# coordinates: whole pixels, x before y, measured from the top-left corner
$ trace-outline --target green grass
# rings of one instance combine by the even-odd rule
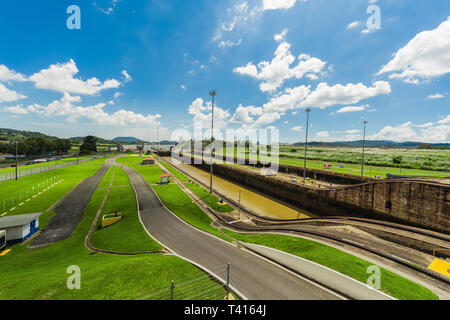
[[[31,250],[27,249],[25,245],[17,244],[10,247],[12,251],[5,256],[0,257],[0,273],[2,277],[0,283],[0,300],[31,299],[88,299],[134,299],[146,295],[149,291],[162,288],[168,288],[174,279],[176,284],[183,281],[187,278],[203,276],[204,273],[192,265],[175,256],[166,256],[158,254],[130,256],[121,256],[102,254],[91,255],[84,245],[84,239],[107,190],[97,190],[86,208],[84,216],[70,238],[41,249]],[[66,286],[66,281],[69,276],[66,272],[67,268],[75,264],[81,268],[81,290],[69,290]],[[181,287],[176,288],[177,295],[190,296],[196,288]],[[209,287],[215,288],[219,295],[225,296],[222,287],[210,280],[206,280]],[[170,294],[168,289],[167,294],[155,298],[170,299]]]
[[[372,264],[364,260],[329,246],[316,242],[291,236],[263,234],[259,235],[243,235],[224,229],[223,232],[227,235],[240,241],[258,244],[270,247],[296,255],[315,262],[347,275],[366,284],[366,279],[370,276],[367,272],[367,268]],[[229,241],[230,239],[224,236],[215,228],[211,226],[212,219],[208,216],[176,185],[166,185],[162,186],[152,186],[167,208],[179,217],[188,223],[202,230],[210,233],[225,240]],[[388,270],[381,268],[381,277],[382,291],[398,299],[409,300],[434,300],[439,298],[429,290]],[[148,179],[149,173],[143,177]]]
[[[216,196],[212,195],[210,195],[209,191],[206,190],[200,186],[195,183],[185,183],[186,186],[191,190],[207,204],[213,209],[219,212],[227,213],[232,211],[234,210],[232,207],[227,204],[220,204],[219,200]]]
[[[163,161],[159,162],[171,173],[179,180],[183,182],[184,182],[191,180],[186,176],[178,171],[168,164]]]
[[[130,183],[126,174],[122,169],[115,167],[115,172],[113,185],[126,186],[123,188],[111,189],[102,213],[98,221],[95,229],[91,237],[91,244],[98,249],[108,250],[118,252],[139,252],[160,250],[164,249],[146,233],[138,217],[135,195]],[[115,213],[116,211],[121,213],[122,219],[117,223],[104,229],[101,228],[101,217],[105,214]],[[110,184],[112,175],[104,176],[103,180]],[[113,168],[109,170],[112,172]]]
[[[365,284],[370,274],[367,273],[367,268],[373,264],[347,253],[320,243],[309,240],[291,236],[263,234],[259,235],[245,235],[232,232],[224,229],[224,233],[236,239],[244,242],[257,244],[281,250],[317,263],[344,274]],[[401,300],[436,300],[439,298],[430,290],[385,269],[381,268],[381,291],[394,297]]]
[[[6,212],[11,215],[40,212],[44,212],[72,189],[79,183],[86,178],[91,176],[97,172],[100,167],[99,165],[80,165],[78,166],[72,166],[28,176],[19,178],[19,180],[6,181],[0,183],[0,214]],[[38,190],[43,191],[47,185],[51,185],[55,181],[60,181],[58,184],[34,198],[32,196],[37,194]],[[21,202],[25,203],[21,206],[18,206]],[[14,207],[17,209],[10,211],[10,209]],[[30,201],[25,201],[28,197]]]

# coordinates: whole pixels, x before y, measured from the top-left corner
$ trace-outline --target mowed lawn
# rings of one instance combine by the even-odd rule
[[[82,181],[87,178],[93,175],[100,169],[101,165],[81,165],[77,166],[72,166],[19,178],[18,182],[14,180],[10,181],[0,182],[0,215],[5,214],[7,216],[12,215],[32,213],[45,212],[54,204],[63,197]],[[47,213],[40,217],[41,224],[46,222],[53,214]],[[51,187],[52,183],[55,186]]]
[[[202,230],[228,241],[232,238],[244,242],[252,243],[267,246],[287,252],[320,264],[353,278],[365,284],[370,275],[367,272],[367,268],[373,264],[371,263],[335,248],[313,241],[291,236],[268,234],[255,234],[247,235],[241,234],[224,229],[222,230],[228,237],[224,236],[219,230],[211,226],[212,219],[208,216],[176,185],[151,186],[169,210],[188,223]],[[407,300],[435,300],[439,298],[431,291],[386,269],[381,268],[381,290],[386,293],[398,299]],[[143,177],[149,181],[153,180],[152,171],[142,173]]]
[[[102,213],[91,237],[91,245],[99,249],[108,250],[122,253],[127,252],[135,253],[142,252],[159,250],[164,249],[147,234],[139,220],[135,195],[127,175],[123,170],[118,167],[111,167],[102,182],[102,187],[105,183],[109,185],[112,181],[112,188],[110,191]],[[102,222],[101,217],[105,214],[111,214],[116,212],[120,213],[122,218],[119,222],[102,230]],[[114,171],[114,178],[112,179],[112,174]],[[104,193],[100,190],[96,192]]]
[[[4,300],[25,299],[89,299],[138,299],[148,295],[151,291],[163,289],[167,289],[164,295],[157,295],[155,299],[170,299],[170,293],[169,288],[173,279],[176,283],[188,279],[200,277],[205,274],[199,269],[177,257],[158,254],[149,254],[130,256],[109,255],[100,253],[92,254],[84,245],[85,238],[107,190],[98,188],[91,199],[79,224],[69,239],[53,244],[46,248],[30,250],[23,244],[18,244],[8,247],[13,250],[5,256],[0,257],[0,273],[2,277],[0,284],[0,299]],[[76,265],[81,269],[81,290],[68,290],[67,285],[68,274],[67,267]],[[195,293],[196,287],[178,287],[177,295],[188,297]],[[119,243],[113,238],[130,236],[128,230],[121,229],[111,235],[111,243]],[[224,293],[223,288],[211,280],[207,280],[208,286]],[[109,173],[104,179],[112,179]],[[123,183],[124,179],[120,178],[118,183]],[[141,235],[146,232],[142,228]]]

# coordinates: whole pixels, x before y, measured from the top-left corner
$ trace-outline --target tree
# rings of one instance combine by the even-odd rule
[[[97,152],[97,148],[96,145],[97,139],[93,136],[88,136],[84,138],[83,139],[83,144],[80,146],[79,151],[80,149],[80,154],[88,154],[92,153]]]

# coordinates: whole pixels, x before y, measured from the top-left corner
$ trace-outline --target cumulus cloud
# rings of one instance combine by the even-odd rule
[[[274,40],[278,42],[283,41],[284,41],[286,35],[288,31],[288,29],[284,29],[280,34],[276,34],[274,37]]]
[[[363,105],[361,106],[348,106],[341,108],[340,109],[335,112],[337,113],[343,113],[354,112],[358,112],[366,110],[369,105]]]
[[[351,22],[351,23],[347,25],[347,29],[352,29],[358,27],[362,24],[361,21],[355,21]]]
[[[85,81],[79,78],[73,78],[79,71],[74,61],[71,59],[65,63],[59,63],[52,65],[47,69],[41,70],[40,72],[36,73],[29,77],[30,81],[34,82],[36,87],[42,89],[47,89],[63,93],[64,92],[86,95],[93,95],[105,89],[117,88],[120,86],[120,82],[114,79],[110,79],[103,82],[94,77]]]
[[[20,82],[27,81],[26,77],[21,74],[9,69],[9,68],[4,65],[0,65],[0,81],[6,81],[4,82],[14,81],[18,81]]]
[[[5,102],[11,102],[19,100],[26,98],[27,97],[13,90],[11,90],[6,87],[2,84],[0,84],[0,103]]]
[[[398,126],[386,126],[378,132],[374,134],[369,136],[369,140],[390,140],[399,142],[404,141],[411,141],[417,138],[417,133],[413,130],[412,126],[412,122],[409,121]]]
[[[127,83],[132,81],[132,77],[130,76],[126,70],[123,70],[121,73],[124,79],[124,83]]]
[[[290,68],[296,59],[290,52],[290,44],[286,42],[282,42],[275,51],[274,56],[271,62],[263,61],[255,65],[250,61],[246,66],[233,68],[233,72],[243,75],[247,75],[262,81],[260,85],[261,91],[265,92],[269,91],[271,92],[282,86],[285,80],[292,78],[302,79],[307,74],[316,74],[321,72],[327,63],[318,58],[312,57],[306,54],[302,54],[297,57],[298,64],[294,67]]]
[[[37,113],[49,117],[56,117],[65,116],[69,122],[75,122],[82,117],[95,122],[100,125],[123,126],[131,125],[138,126],[152,126],[158,124],[157,120],[162,117],[159,115],[149,115],[145,116],[131,111],[122,109],[112,114],[104,111],[104,107],[108,104],[104,103],[100,103],[92,106],[85,107],[77,105],[81,102],[81,96],[72,96],[68,93],[64,93],[63,97],[59,100],[55,100],[46,106],[35,104],[28,106],[27,110],[30,112]]]
[[[368,87],[361,83],[355,84],[352,83],[345,85],[338,84],[330,87],[327,83],[320,83],[314,91],[310,94],[308,96],[302,104],[303,107],[317,107],[322,109],[334,105],[348,105],[355,104],[363,100],[380,95],[386,95],[391,93],[391,87],[389,83],[384,81],[376,81],[372,87]]]
[[[408,83],[418,84],[424,81],[450,73],[450,17],[435,29],[424,31],[418,34],[405,46],[396,52],[392,60],[380,69],[378,75],[389,73],[389,78],[394,79],[400,79]]]
[[[16,105],[18,106],[13,106],[5,107],[3,108],[3,112],[7,112],[12,113],[18,115],[24,115],[29,113],[30,112],[21,105]]]
[[[202,98],[198,98],[192,102],[188,109],[189,114],[193,116],[193,120],[202,123],[204,127],[210,126],[212,115],[212,106],[211,102],[205,103]],[[226,127],[226,124],[230,117],[230,114],[228,110],[225,110],[215,105],[214,110],[214,122],[216,128],[222,128]]]
[[[330,137],[329,132],[327,131],[321,131],[316,133],[316,138],[326,138]]]
[[[256,120],[252,117],[254,116],[258,116],[262,115],[263,110],[261,107],[249,106],[245,107],[241,105],[239,105],[230,121],[232,123],[233,123],[253,124]]]
[[[293,131],[299,132],[302,131],[303,127],[301,126],[296,126],[290,129]]]
[[[262,0],[263,4],[262,9],[263,11],[270,10],[284,10],[292,8],[295,4],[296,4],[297,0]]]

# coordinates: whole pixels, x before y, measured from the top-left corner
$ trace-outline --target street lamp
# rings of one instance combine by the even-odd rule
[[[213,146],[212,145],[213,141],[214,119],[214,98],[217,94],[216,90],[213,90],[209,92],[209,94],[212,98],[212,105],[211,124],[211,143],[210,158],[211,162],[210,167],[210,194],[214,193],[213,192],[212,182],[213,180],[213,161],[212,150]]]
[[[303,182],[304,186],[306,182],[306,167],[307,149],[308,138],[309,120],[309,112],[310,114],[312,110],[309,108],[308,107],[305,111],[307,116],[306,131],[305,145],[304,160],[304,177]]]
[[[362,164],[361,177],[365,176],[364,175],[364,163],[365,147],[365,142],[366,130],[366,126],[368,122],[367,121],[363,121],[363,128],[364,126],[363,133],[363,142],[362,159]]]
[[[16,159],[15,174],[16,182],[18,179],[18,142],[17,140],[15,141],[16,147]]]

